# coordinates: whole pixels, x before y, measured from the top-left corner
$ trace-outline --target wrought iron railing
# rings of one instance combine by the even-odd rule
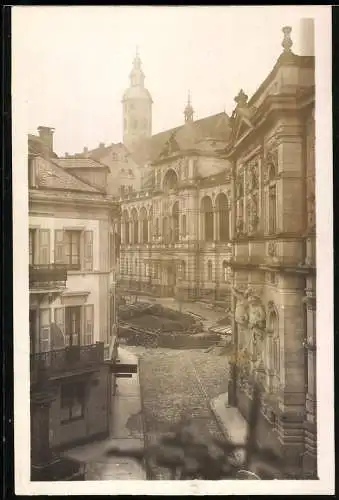
[[[55,350],[31,354],[30,359],[31,382],[37,382],[40,376],[49,377],[65,371],[83,368],[104,362],[104,342],[98,342],[95,344],[81,346],[75,345]]]
[[[67,268],[65,265],[55,264],[49,264],[45,265],[29,265],[29,285],[30,289],[37,288],[45,288],[49,289],[57,287],[65,287],[67,280]]]

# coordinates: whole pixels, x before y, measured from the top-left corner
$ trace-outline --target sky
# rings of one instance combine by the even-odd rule
[[[224,111],[231,114],[235,106],[234,99],[241,87],[250,98],[273,67],[282,50],[282,26],[292,26],[293,50],[299,54],[299,20],[303,17],[312,17],[312,7],[289,6],[285,7],[165,7],[74,6],[62,7],[30,7],[14,7],[12,16],[13,64],[19,83],[16,87],[23,104],[27,133],[35,133],[39,125],[55,127],[54,148],[59,155],[81,152],[84,147],[95,148],[102,142],[106,144],[122,141],[122,94],[129,85],[129,75],[137,45],[146,79],[145,84],[153,97],[153,134],[183,124],[183,110],[190,90],[196,119]]]

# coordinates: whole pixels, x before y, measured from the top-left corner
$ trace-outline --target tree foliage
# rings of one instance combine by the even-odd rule
[[[157,443],[144,448],[140,448],[126,451],[118,448],[110,448],[106,453],[111,456],[122,456],[134,459],[148,469],[151,464],[168,470],[171,480],[189,480],[194,479],[209,480],[232,479],[276,479],[291,478],[288,468],[282,459],[270,449],[259,447],[257,443],[257,431],[261,397],[260,388],[256,383],[254,390],[248,425],[247,439],[245,443],[234,443],[225,437],[222,441],[211,437],[208,442],[193,432],[191,422],[184,420],[177,424],[172,431],[162,435]]]

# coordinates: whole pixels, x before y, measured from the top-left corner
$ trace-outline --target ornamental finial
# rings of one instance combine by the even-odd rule
[[[291,52],[291,48],[293,44],[292,40],[290,36],[292,29],[291,27],[287,26],[286,26],[282,28],[282,30],[284,34],[284,38],[282,42],[282,46],[284,50],[285,54],[287,52]]]

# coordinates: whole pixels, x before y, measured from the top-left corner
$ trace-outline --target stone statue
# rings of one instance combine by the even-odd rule
[[[247,327],[252,330],[258,330],[263,331],[266,325],[266,311],[259,296],[254,293],[253,289],[249,287],[243,292],[231,286],[231,290],[232,294],[237,300],[235,312],[235,321],[240,324]]]

